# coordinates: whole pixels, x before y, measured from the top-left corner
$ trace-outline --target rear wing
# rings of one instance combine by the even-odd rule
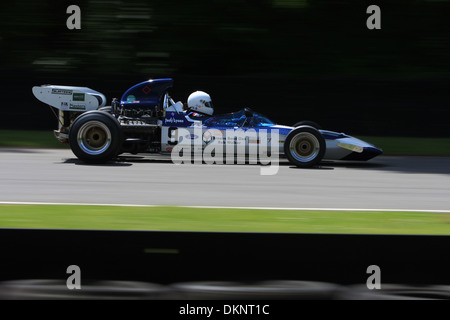
[[[96,91],[86,87],[51,85],[43,85],[41,86],[34,86],[32,89],[34,96],[39,100],[53,107],[62,111],[68,111],[83,112],[97,109],[106,105],[106,97],[102,94]]]

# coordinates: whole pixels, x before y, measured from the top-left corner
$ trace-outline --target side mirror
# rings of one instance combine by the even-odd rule
[[[168,92],[166,91],[163,98],[162,109],[165,110],[169,107],[169,99]]]

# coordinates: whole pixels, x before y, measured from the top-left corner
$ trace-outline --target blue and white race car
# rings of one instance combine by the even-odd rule
[[[142,82],[128,89],[119,100],[113,99],[111,106],[106,106],[106,97],[97,91],[84,87],[52,85],[35,86],[31,89],[36,98],[56,109],[59,126],[54,132],[56,137],[63,143],[69,143],[73,152],[80,160],[90,163],[101,163],[111,160],[123,153],[178,154],[193,154],[208,163],[206,154],[217,163],[225,157],[234,159],[235,155],[243,155],[249,159],[253,156],[285,156],[292,164],[303,168],[315,166],[323,160],[368,160],[382,153],[380,148],[361,140],[342,133],[323,130],[312,122],[300,122],[293,126],[278,125],[263,115],[246,108],[229,114],[214,115],[210,97],[205,92],[197,91],[191,95],[186,106],[181,102],[176,102],[169,96],[168,91],[173,85],[173,79],[155,79]]]

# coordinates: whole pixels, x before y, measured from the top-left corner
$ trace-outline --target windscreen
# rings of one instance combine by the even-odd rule
[[[272,126],[276,124],[266,117],[260,114],[256,113],[249,117],[245,115],[245,110],[240,110],[240,111],[232,113],[212,117],[204,121],[203,124],[208,127],[240,127],[244,126],[249,127]]]

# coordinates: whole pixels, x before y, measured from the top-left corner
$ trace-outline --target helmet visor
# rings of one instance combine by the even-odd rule
[[[213,108],[212,103],[212,101],[204,101],[204,104],[206,107]]]

